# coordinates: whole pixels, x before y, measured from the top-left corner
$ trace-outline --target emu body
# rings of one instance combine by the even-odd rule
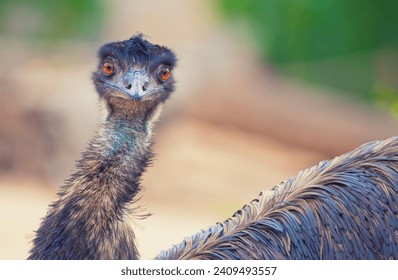
[[[226,221],[215,225],[204,231],[199,232],[167,251],[162,251],[156,259],[398,259],[398,137],[390,139],[366,144],[346,154],[329,161],[320,162],[317,166],[301,171],[298,175],[275,187],[270,191],[266,191]]]
[[[93,80],[100,97],[100,102],[105,103],[106,115],[102,124],[77,163],[76,170],[65,183],[58,194],[58,200],[51,204],[48,213],[37,231],[30,254],[29,259],[138,259],[139,255],[134,239],[134,232],[126,221],[131,213],[130,207],[136,195],[141,190],[140,179],[151,158],[151,137],[153,123],[156,119],[161,108],[173,90],[174,80],[170,73],[176,62],[174,54],[167,48],[149,43],[142,35],[137,35],[128,40],[106,44],[99,51],[99,63],[97,71],[93,73]],[[131,75],[138,71],[141,75]]]

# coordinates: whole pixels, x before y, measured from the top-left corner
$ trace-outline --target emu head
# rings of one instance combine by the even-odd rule
[[[135,104],[144,102],[154,104],[163,103],[170,95],[174,89],[173,69],[176,63],[176,58],[173,52],[168,48],[148,42],[142,34],[138,34],[125,41],[115,42],[106,44],[100,48],[98,54],[99,62],[97,70],[93,74],[93,80],[97,90],[101,99],[105,99],[108,103],[114,102],[123,103],[125,107],[130,103]]]

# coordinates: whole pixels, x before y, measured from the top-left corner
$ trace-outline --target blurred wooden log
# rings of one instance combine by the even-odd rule
[[[232,126],[243,130],[273,138],[287,145],[315,151],[323,154],[328,157],[338,155],[366,142],[378,139],[384,139],[398,134],[398,121],[388,112],[346,97],[343,93],[336,93],[329,89],[313,88],[278,77],[274,74],[253,64],[251,70],[248,65],[239,71],[226,74],[227,80],[215,77],[200,88],[185,102],[184,106],[180,111],[180,116],[189,116],[225,126]]]

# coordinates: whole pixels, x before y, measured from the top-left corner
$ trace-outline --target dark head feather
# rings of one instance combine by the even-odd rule
[[[147,64],[149,69],[147,70],[152,70],[153,66],[156,65],[163,64],[171,67],[175,67],[176,63],[176,58],[173,52],[169,48],[155,44],[153,44],[146,40],[145,36],[141,33],[131,37],[127,40],[123,41],[109,43],[103,46],[99,50],[98,55],[101,61],[107,57],[107,56],[111,56],[120,61],[126,60],[131,61],[139,65]]]

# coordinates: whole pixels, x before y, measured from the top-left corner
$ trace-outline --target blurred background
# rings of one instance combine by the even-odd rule
[[[144,259],[152,258],[162,249],[166,249],[183,238],[227,218],[266,189],[325,159],[332,158],[370,140],[383,139],[397,134],[398,124],[398,1],[326,0],[271,0],[267,1],[231,0],[202,1],[188,0],[153,1],[37,0],[0,0],[0,259],[22,259],[27,257],[31,239],[59,186],[69,174],[89,139],[93,136],[99,120],[98,100],[90,79],[91,73],[96,67],[96,50],[107,41],[124,40],[139,32],[149,35],[150,41],[168,46],[175,51],[179,59],[175,75],[178,82],[175,94],[168,103],[156,130],[154,149],[157,155],[143,182],[145,189],[139,204],[154,216],[134,222],[140,250]]]

